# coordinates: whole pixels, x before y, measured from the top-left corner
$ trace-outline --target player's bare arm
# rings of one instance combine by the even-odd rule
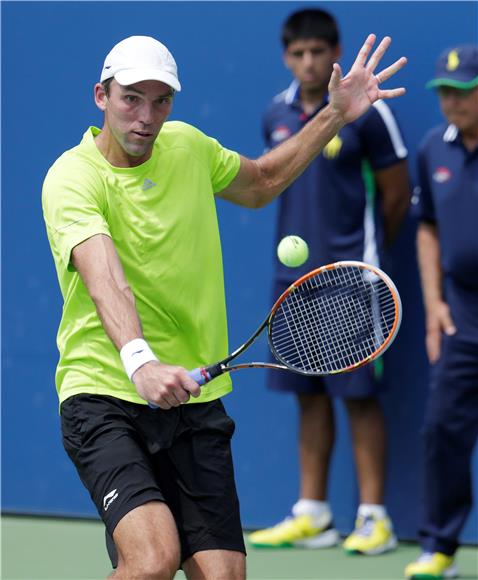
[[[142,336],[141,324],[136,311],[134,296],[129,286],[112,240],[106,235],[101,234],[92,237],[79,244],[73,249],[71,259],[73,265],[80,275],[89,293],[95,304],[103,325],[108,335],[119,351],[123,345],[133,339]]]
[[[394,98],[406,93],[403,87],[394,89],[382,90],[379,85],[389,79],[407,63],[406,58],[402,57],[375,75],[376,69],[391,42],[390,37],[385,37],[367,61],[375,41],[376,36],[371,33],[360,50],[352,67],[344,78],[340,67],[336,62],[329,84],[329,104],[298,133],[256,160],[252,160],[241,157],[241,166],[237,176],[228,187],[218,194],[222,198],[247,207],[255,208],[264,206],[277,196],[295,180],[345,124],[353,121],[365,113],[376,100]]]
[[[393,243],[406,215],[410,201],[410,183],[407,162],[403,160],[389,167],[375,171],[374,176],[381,194],[384,221],[385,239],[387,246]]]
[[[134,296],[128,284],[118,255],[110,237],[100,234],[90,238],[75,247],[72,252],[72,263],[80,275],[94,303],[104,328],[109,337],[118,350],[133,339],[143,338],[140,320],[136,309]],[[186,402],[190,395],[199,396],[200,388],[187,374],[183,368],[161,364],[151,360],[136,370],[133,376],[133,381],[140,396],[164,409],[168,409]]]
[[[426,223],[420,223],[417,234],[417,251],[426,318],[426,345],[428,357],[431,363],[436,362],[440,355],[441,338],[443,333],[453,335],[456,331],[449,308],[443,297],[442,289],[443,279],[443,274],[440,259],[440,248],[437,229],[435,225]]]

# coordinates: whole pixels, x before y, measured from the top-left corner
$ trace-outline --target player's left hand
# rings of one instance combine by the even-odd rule
[[[348,74],[344,78],[340,65],[335,62],[329,85],[329,101],[331,106],[341,117],[344,123],[352,122],[363,114],[377,100],[397,97],[405,94],[405,88],[401,88],[382,90],[379,86],[407,64],[407,59],[402,57],[376,75],[374,72],[381,59],[391,43],[391,37],[384,37],[367,62],[368,57],[376,40],[375,34],[370,34],[358,54],[355,61]]]

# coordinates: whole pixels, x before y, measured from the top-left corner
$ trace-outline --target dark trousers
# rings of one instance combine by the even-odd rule
[[[448,555],[453,555],[459,544],[459,536],[472,507],[471,462],[473,450],[478,436],[478,342],[465,341],[456,336],[450,337],[444,336],[442,343],[441,357],[431,370],[430,389],[423,432],[425,453],[424,468],[423,511],[420,532],[420,538],[423,549],[430,552],[441,552]]]

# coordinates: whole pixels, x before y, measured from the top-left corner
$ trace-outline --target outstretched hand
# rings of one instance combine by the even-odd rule
[[[406,65],[407,59],[402,57],[377,74],[373,74],[381,59],[391,43],[391,37],[384,37],[367,62],[368,57],[376,40],[375,34],[370,34],[358,54],[352,67],[347,75],[343,77],[340,65],[335,62],[329,85],[329,102],[331,106],[342,118],[345,123],[350,123],[366,112],[373,102],[379,99],[386,99],[400,96],[405,93],[405,88],[382,90],[378,87]]]

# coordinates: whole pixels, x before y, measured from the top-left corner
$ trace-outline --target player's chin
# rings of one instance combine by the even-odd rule
[[[475,121],[465,114],[460,114],[455,112],[446,114],[447,119],[449,123],[455,125],[459,131],[466,131],[472,128],[476,123]]]
[[[124,147],[128,155],[135,157],[142,157],[147,153],[151,151],[154,141],[154,139],[147,141],[143,140],[140,142],[129,141]]]
[[[301,82],[301,86],[305,89],[309,91],[321,91],[326,89],[328,81],[324,83],[322,80],[315,77],[311,77],[307,76],[302,78],[300,82]]]
[[[452,122],[452,124],[456,126],[456,127],[460,133],[467,133],[471,131],[476,129],[476,124],[471,123],[468,119],[467,121],[458,122]]]

